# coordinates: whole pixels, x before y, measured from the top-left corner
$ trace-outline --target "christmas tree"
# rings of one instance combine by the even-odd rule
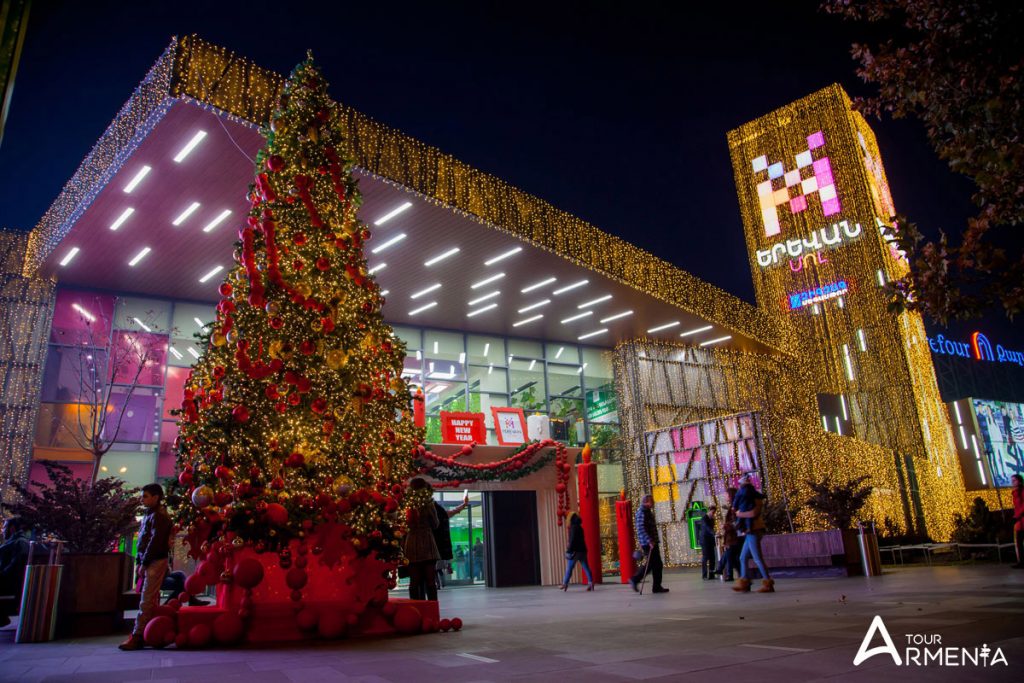
[[[371,233],[356,217],[360,199],[345,152],[339,112],[328,96],[326,82],[310,57],[291,73],[264,133],[267,143],[258,155],[255,181],[248,194],[251,209],[234,255],[237,264],[220,286],[221,298],[206,349],[187,381],[182,407],[178,445],[179,481],[189,488],[193,506],[185,505],[178,523],[188,532],[193,554],[204,559],[188,590],[216,582],[252,583],[253,576],[241,577],[232,557],[243,550],[278,554],[281,570],[307,568],[307,550],[325,566],[348,565],[348,579],[371,566],[380,601],[379,580],[400,561],[405,524],[406,482],[412,472],[413,452],[424,436],[412,421],[410,389],[401,376],[405,348],[381,318],[382,293],[367,269],[363,248]],[[300,602],[309,577],[288,573],[293,601]],[[364,606],[369,596],[357,596],[354,602]]]

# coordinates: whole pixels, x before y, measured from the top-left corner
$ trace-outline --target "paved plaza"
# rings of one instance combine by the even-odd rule
[[[0,631],[0,681],[97,683],[148,682],[271,683],[353,681],[376,682],[439,681],[449,682],[492,681],[778,681],[999,681],[1020,680],[1024,659],[1024,571],[981,565],[920,567],[891,570],[874,579],[780,579],[776,595],[735,595],[725,583],[700,581],[693,569],[667,573],[668,594],[638,597],[626,585],[606,584],[592,594],[575,585],[567,595],[555,588],[490,589],[472,588],[442,590],[442,615],[463,617],[464,631],[409,637],[211,651],[149,650],[125,654],[114,649],[119,638],[111,637],[15,646],[11,629]],[[896,666],[888,655],[875,656],[856,668],[852,661],[874,616],[881,615],[897,647],[904,650],[907,633],[940,634],[943,646],[1001,648],[1010,666],[952,668]]]

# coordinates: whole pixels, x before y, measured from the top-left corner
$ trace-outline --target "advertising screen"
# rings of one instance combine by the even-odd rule
[[[1000,487],[1010,487],[1010,476],[1015,473],[1024,473],[1024,404],[978,399],[972,401],[994,485]]]

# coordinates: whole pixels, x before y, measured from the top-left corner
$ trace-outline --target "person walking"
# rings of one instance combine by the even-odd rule
[[[1011,475],[1011,494],[1014,523],[1013,531],[1014,541],[1017,557],[1017,563],[1011,566],[1014,568],[1024,568],[1024,476],[1019,473]]]
[[[646,573],[650,573],[653,583],[652,593],[666,593],[670,590],[662,585],[662,579],[663,565],[657,540],[658,535],[655,517],[653,511],[654,499],[651,494],[647,494],[642,498],[642,502],[635,516],[635,529],[639,545],[646,558],[629,581],[633,590],[639,592],[639,585]]]
[[[743,543],[739,558],[740,578],[733,590],[737,592],[749,592],[751,584],[749,574],[748,559],[753,559],[762,576],[762,584],[757,593],[774,593],[774,581],[770,576],[762,559],[760,549],[760,540],[765,532],[765,524],[763,519],[764,495],[754,487],[749,474],[743,474],[739,480],[740,487],[735,498],[737,507],[746,509],[737,509],[736,516],[740,521],[746,522],[743,533]]]
[[[438,588],[444,588],[445,575],[450,572],[450,564],[453,559],[453,546],[450,533],[450,519],[464,510],[469,506],[469,497],[466,493],[461,504],[449,510],[435,500],[434,504],[439,523],[433,533],[439,555],[439,559],[436,564],[436,580]]]
[[[717,512],[717,505],[711,505],[704,513],[699,521],[698,537],[702,552],[702,580],[713,580],[716,572],[716,540],[715,529],[716,525],[715,516]]]
[[[159,603],[159,593],[168,568],[172,523],[163,505],[163,488],[158,484],[152,483],[142,487],[142,503],[147,511],[142,521],[138,540],[137,557],[138,566],[136,572],[142,580],[140,595],[140,606],[133,630],[129,638],[119,645],[119,649],[128,651],[141,649],[145,646],[143,638],[145,627]]]
[[[723,581],[730,582],[734,580],[734,572],[738,570],[742,539],[738,536],[736,528],[736,512],[733,508],[733,502],[737,491],[736,487],[728,487],[727,492],[728,503],[721,530],[718,536],[721,540],[722,546],[722,553],[716,571],[721,576]]]
[[[409,523],[403,551],[408,562],[410,599],[437,601],[437,589],[435,581],[435,569],[439,554],[433,531],[440,525],[433,499],[427,499],[419,507],[409,510]],[[410,490],[415,491],[429,490],[430,486],[424,479],[417,477],[410,481]]]
[[[587,592],[594,591],[594,584],[592,574],[587,561],[587,551],[581,517],[576,513],[572,513],[569,522],[569,535],[566,556],[568,563],[561,587],[563,591],[567,591],[573,570],[577,562],[581,565],[588,582]]]

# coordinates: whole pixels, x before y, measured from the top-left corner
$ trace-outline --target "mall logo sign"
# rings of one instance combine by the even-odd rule
[[[1008,661],[1000,648],[991,649],[986,643],[979,647],[969,648],[942,646],[940,634],[923,634],[917,633],[905,634],[907,644],[902,653],[896,646],[880,616],[876,614],[853,661],[855,667],[877,655],[889,655],[897,666],[926,666],[959,667],[965,666],[990,667],[999,665],[1008,666]],[[871,648],[870,644],[879,633],[885,644]]]

